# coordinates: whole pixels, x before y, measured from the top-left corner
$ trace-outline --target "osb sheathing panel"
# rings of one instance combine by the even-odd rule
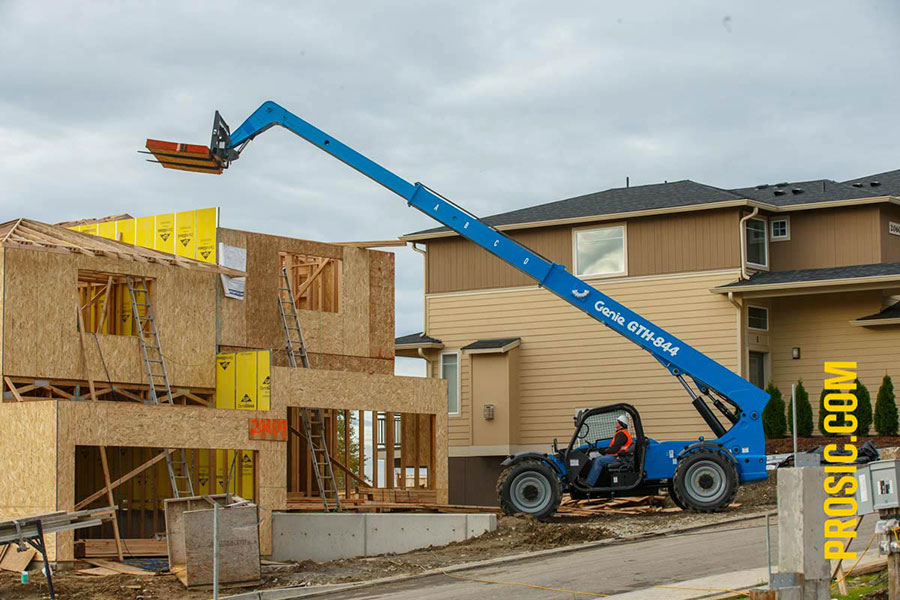
[[[31,403],[58,407],[59,419],[58,510],[72,510],[74,506],[75,447],[100,445],[161,448],[172,447],[254,450],[258,452],[258,491],[264,520],[260,527],[262,553],[271,554],[271,511],[286,507],[286,445],[282,442],[249,440],[248,418],[258,416],[283,419],[285,413],[219,410],[204,407],[159,405],[151,406],[133,403],[48,401]],[[59,534],[60,560],[71,560],[73,556],[72,534]],[[0,407],[18,405],[7,403]]]
[[[364,357],[313,353],[308,353],[311,368],[338,371],[346,371],[363,373],[394,374],[394,359],[385,359]],[[287,356],[283,348],[274,348],[272,355],[272,365],[290,367]],[[219,352],[237,352],[256,349],[251,347],[221,346]]]
[[[340,311],[336,313],[300,310],[299,316],[310,353],[366,357],[392,357],[385,350],[393,345],[393,278],[392,255],[387,259],[380,253],[357,248],[226,229],[219,229],[220,242],[247,249],[247,282],[244,300],[226,299],[219,291],[219,345],[226,346],[261,348],[283,348],[284,336],[277,303],[280,286],[280,252],[286,252],[340,259],[342,268]],[[376,353],[372,355],[372,343],[370,339],[371,302],[370,285],[376,285],[380,304],[376,312],[380,323]],[[372,260],[379,262],[373,271],[379,279],[375,283],[370,279],[373,272]],[[389,314],[388,323],[382,313]]]
[[[153,308],[172,386],[215,387],[214,361],[209,358],[215,353],[215,313],[217,275],[177,267],[66,253],[47,252],[22,249],[6,249],[4,274],[5,300],[3,319],[4,355],[3,374],[28,377],[85,380],[87,376],[82,365],[80,341],[76,326],[77,278],[79,269],[126,275],[142,275],[153,279],[151,286]],[[111,381],[122,383],[146,383],[146,378],[137,338],[132,336],[98,335],[98,339]],[[106,381],[107,376],[92,336],[87,336],[89,369],[95,381]]]
[[[57,472],[57,425],[55,404],[50,402],[0,403],[0,436],[3,451],[0,455],[0,520],[5,520],[56,511]],[[55,556],[55,539],[47,539],[51,555]]]
[[[0,247],[0,374],[4,373],[3,368],[3,303],[4,296],[3,289],[4,289],[3,285],[5,269],[5,249]]]
[[[325,408],[344,408],[356,410],[378,410],[400,412],[446,414],[446,399],[443,380],[438,379],[309,369],[293,369],[286,367],[272,367],[272,408],[277,412],[285,409],[289,406],[303,406]]]
[[[369,356],[394,359],[394,337],[395,333],[394,318],[394,254],[380,251],[368,251],[370,288],[369,307]]]

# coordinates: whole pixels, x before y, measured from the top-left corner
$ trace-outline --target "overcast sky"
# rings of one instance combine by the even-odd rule
[[[900,4],[889,1],[726,2],[722,1],[562,2],[227,2],[32,2],[0,0],[0,196],[5,220],[22,216],[50,222],[128,212],[135,216],[219,205],[221,226],[327,241],[387,239],[434,225],[395,196],[281,129],[254,140],[233,168],[219,177],[164,171],[137,154],[147,136],[206,145],[215,108],[235,127],[263,101],[271,98],[409,180],[424,182],[480,216],[624,185],[690,179],[726,188],[819,177],[845,179],[900,167],[897,144],[900,127]],[[397,334],[422,330],[422,257],[404,248],[397,253]],[[397,368],[404,373],[422,372],[412,359]]]

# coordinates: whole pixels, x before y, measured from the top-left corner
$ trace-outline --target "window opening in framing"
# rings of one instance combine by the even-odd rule
[[[77,291],[86,333],[95,333],[130,336],[138,334],[133,323],[131,299],[125,275],[83,270],[78,270]],[[148,287],[152,302],[154,291],[153,281],[148,279]],[[139,306],[138,310],[142,316],[146,315],[146,307]],[[137,299],[141,303],[148,302],[142,296]]]
[[[280,252],[281,265],[287,269],[297,310],[309,310],[335,313],[340,312],[340,305],[342,270],[342,261],[338,259],[293,253]]]

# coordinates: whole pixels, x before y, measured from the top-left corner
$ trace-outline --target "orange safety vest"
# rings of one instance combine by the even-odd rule
[[[615,456],[618,456],[626,453],[629,449],[633,442],[633,438],[627,428],[623,428],[616,432],[617,434],[621,432],[625,434],[626,438],[626,442],[622,446],[616,453]]]

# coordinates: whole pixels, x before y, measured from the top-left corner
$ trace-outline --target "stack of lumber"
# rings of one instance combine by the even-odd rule
[[[124,558],[167,556],[168,551],[166,539],[122,539]],[[81,558],[105,558],[117,556],[115,540],[111,539],[86,539],[75,541],[75,556]]]

